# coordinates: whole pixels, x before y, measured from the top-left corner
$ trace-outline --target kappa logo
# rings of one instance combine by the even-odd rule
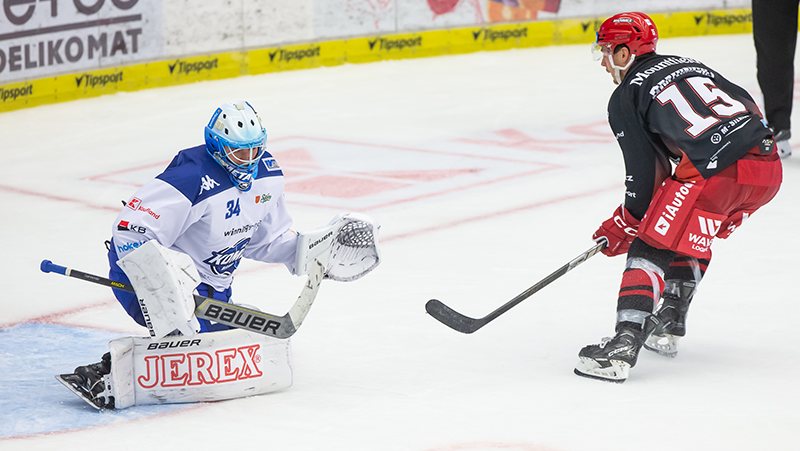
[[[220,186],[218,182],[217,182],[208,175],[205,175],[201,180],[201,186],[199,194],[201,194],[205,191],[211,191],[215,187]]]

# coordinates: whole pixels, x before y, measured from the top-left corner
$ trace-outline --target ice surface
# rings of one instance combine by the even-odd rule
[[[471,336],[451,331],[425,314],[424,302],[435,297],[469,316],[485,315],[591,246],[590,235],[623,199],[623,168],[619,150],[605,123],[605,107],[614,85],[582,45],[474,54],[288,72],[115,95],[0,114],[2,140],[0,182],[3,293],[0,319],[2,419],[0,449],[27,451],[95,447],[118,450],[167,449],[392,450],[711,450],[799,450],[800,362],[793,339],[800,310],[797,291],[800,158],[785,160],[783,191],[728,240],[715,243],[715,258],[695,300],[677,359],[645,353],[623,386],[573,376],[579,348],[612,333],[623,258],[593,258]],[[38,271],[41,259],[102,275],[107,267],[103,241],[109,237],[116,212],[137,187],[160,172],[178,150],[202,143],[202,128],[219,103],[246,98],[258,109],[269,132],[268,149],[276,155],[287,177],[287,199],[299,230],[319,227],[341,210],[362,211],[380,221],[384,262],[373,274],[353,283],[324,282],[312,311],[293,340],[295,385],[284,392],[245,399],[147,411],[136,408],[109,414],[90,412],[51,376],[97,360],[111,337],[145,333],[127,317],[106,288]],[[659,51],[697,57],[750,91],[760,103],[751,35],[661,40]],[[234,284],[235,299],[273,313],[285,313],[304,283],[280,266],[243,262]]]

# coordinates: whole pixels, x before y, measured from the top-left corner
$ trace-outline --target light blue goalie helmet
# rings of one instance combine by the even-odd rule
[[[233,101],[224,104],[216,110],[205,129],[205,140],[208,153],[229,173],[232,182],[240,191],[248,191],[257,175],[259,162],[265,151],[264,147],[267,135],[259,117],[254,109],[247,101]]]

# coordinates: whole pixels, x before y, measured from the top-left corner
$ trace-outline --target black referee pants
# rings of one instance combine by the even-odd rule
[[[765,113],[768,123],[775,131],[790,130],[790,116],[792,108],[794,81],[794,57],[798,32],[798,6],[800,0],[752,0],[753,33],[757,59],[757,77],[764,99]]]

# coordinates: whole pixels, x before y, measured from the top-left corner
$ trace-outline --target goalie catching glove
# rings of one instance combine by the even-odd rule
[[[607,246],[601,252],[607,256],[615,256],[627,253],[632,241],[637,237],[640,221],[632,216],[622,204],[615,211],[612,217],[601,224],[599,228],[592,237],[595,242],[607,241]]]
[[[362,277],[377,267],[381,259],[378,244],[378,231],[380,226],[373,220],[365,215],[354,213],[347,213],[336,216],[327,226],[313,230],[299,233],[295,266],[296,274],[300,275],[308,272],[309,265],[316,259],[324,266],[324,278],[339,281],[352,281]]]

